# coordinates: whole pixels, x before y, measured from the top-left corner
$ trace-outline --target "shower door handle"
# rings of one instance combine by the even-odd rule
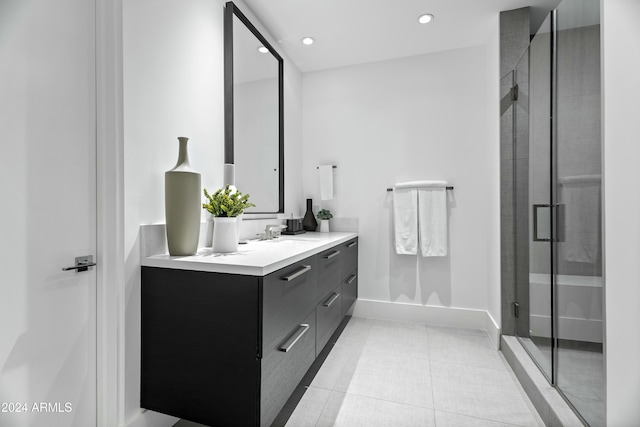
[[[561,242],[565,241],[565,204],[533,204],[533,241],[540,242],[549,242],[554,241]],[[539,222],[539,217],[538,210],[541,208],[545,208],[549,209],[549,215],[546,217],[549,224],[547,233],[549,237],[540,237],[539,234],[540,227],[538,226]],[[555,227],[552,227],[551,220],[553,214],[555,214]],[[552,230],[554,230],[556,238],[552,239]]]
[[[540,227],[538,225],[539,219],[539,215],[538,213],[539,209],[544,208],[550,209],[554,206],[551,204],[533,204],[533,242],[552,242],[551,233],[551,225],[550,221],[551,217],[551,212],[548,217],[549,221],[548,233],[549,237],[539,237],[539,231]]]

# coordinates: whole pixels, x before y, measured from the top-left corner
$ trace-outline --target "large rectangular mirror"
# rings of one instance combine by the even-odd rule
[[[232,1],[225,4],[224,36],[225,76],[225,164],[235,164],[235,185],[241,192],[251,194],[250,201],[257,206],[245,212],[249,214],[284,213],[284,140],[283,117],[283,59]]]

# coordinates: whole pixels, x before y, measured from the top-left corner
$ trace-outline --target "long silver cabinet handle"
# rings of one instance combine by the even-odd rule
[[[349,248],[351,248],[357,245],[357,241],[354,241],[352,242],[346,246]]]
[[[284,276],[280,279],[286,281],[290,281],[294,279],[311,270],[311,266],[309,265],[304,265],[298,270],[291,274],[287,276]]]
[[[357,275],[355,274],[353,275],[348,279],[347,279],[346,283],[349,285],[353,283],[353,282],[357,277]]]
[[[332,297],[324,303],[323,302],[323,306],[328,307],[329,307],[339,298],[340,294],[341,293],[334,293]]]
[[[325,259],[330,259],[338,255],[339,253],[340,255],[340,251],[338,250],[335,251],[328,255],[324,256]]]
[[[284,352],[289,352],[303,335],[309,330],[310,326],[309,324],[300,324],[297,333],[293,336],[288,339],[278,350]]]

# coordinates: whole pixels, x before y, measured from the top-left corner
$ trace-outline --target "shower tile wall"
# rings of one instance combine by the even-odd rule
[[[600,60],[600,26],[596,25],[568,30],[558,31],[558,105],[557,109],[558,125],[557,133],[558,143],[558,178],[561,183],[568,177],[601,176],[601,155]],[[597,249],[592,256],[583,257],[578,261],[572,260],[567,251],[567,243],[558,243],[558,273],[565,275],[588,276],[602,276],[601,236],[597,234],[591,242]],[[599,232],[599,201],[594,200],[592,206],[594,217],[594,228]],[[565,203],[562,184],[558,190],[560,203]],[[596,180],[593,191],[599,193],[601,180]]]
[[[531,95],[530,128],[531,142],[528,150],[531,161],[527,176],[528,189],[518,188],[518,191],[525,191],[528,199],[523,201],[523,207],[535,203],[551,203],[549,191],[550,179],[549,171],[551,167],[549,155],[550,146],[551,112],[550,102],[551,98],[551,77],[549,72],[551,64],[551,33],[539,32],[531,42]],[[529,273],[551,275],[551,262],[548,242],[531,242],[530,250],[531,254],[526,258],[530,265],[520,266],[524,281],[520,283],[527,286],[522,290],[529,294]],[[550,315],[550,302],[545,310],[538,310],[538,314]],[[529,235],[521,240],[529,247]],[[528,211],[523,213],[529,218]]]
[[[514,102],[515,134],[515,151],[514,155],[515,173],[514,179],[515,193],[515,273],[516,299],[519,304],[519,315],[517,323],[517,331],[519,336],[529,336],[529,276],[528,272],[529,266],[529,242],[531,230],[530,222],[528,221],[530,209],[529,194],[529,177],[530,153],[529,140],[530,136],[529,127],[529,95],[530,91],[529,76],[530,56],[526,51],[515,68],[514,79],[518,89],[518,99]]]
[[[514,287],[515,277],[515,224],[513,192],[513,165],[514,156],[513,147],[513,117],[510,105],[509,91],[512,83],[511,71],[515,68],[528,46],[530,32],[529,7],[500,13],[500,64],[501,118],[500,149],[501,153],[500,172],[501,204],[501,271],[502,333],[510,335],[514,335],[516,324],[513,316],[511,303],[516,300]]]
[[[557,133],[557,157],[559,181],[567,177],[601,174],[600,117],[600,54],[599,25],[558,32]],[[549,130],[546,122],[542,120],[534,120],[534,114],[539,116],[548,114],[548,99],[539,97],[532,97],[532,150],[530,154],[534,164],[542,169],[548,169],[548,150]],[[566,259],[564,244],[560,243],[558,247],[558,274],[584,276],[601,276],[601,252],[592,263],[571,262]],[[537,93],[548,93],[548,72],[547,67],[549,50],[545,48],[532,48],[531,66],[532,88]],[[541,274],[550,274],[549,263],[545,254],[547,243],[534,243],[532,247],[530,272]],[[544,203],[543,197],[534,197],[538,195],[547,195],[549,187],[549,176],[543,173],[535,173],[536,178],[529,189],[534,196],[531,203]],[[550,45],[549,34],[538,34],[534,42],[543,45]],[[562,203],[562,191],[559,185],[559,202]]]

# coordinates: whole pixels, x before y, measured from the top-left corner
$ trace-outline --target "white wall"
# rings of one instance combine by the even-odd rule
[[[640,146],[638,142],[640,131],[637,101],[640,97],[640,56],[629,54],[640,45],[640,27],[637,22],[640,17],[640,3],[636,0],[602,0],[603,103],[605,232],[605,342],[607,426],[636,426],[640,418],[640,314],[638,307],[640,303],[640,209]]]
[[[500,219],[500,165],[498,160],[488,173],[493,174],[489,181],[493,183],[487,190],[488,194],[488,202],[495,211],[491,215],[488,227],[489,233],[486,252],[488,257],[487,262],[488,266],[488,312],[498,328],[502,325],[501,313],[502,315],[501,301],[502,297],[501,286]],[[500,115],[499,111],[500,83],[498,78],[486,82],[490,104],[486,106],[487,114],[496,113],[487,123],[488,129],[488,140],[496,139],[496,143],[488,150],[495,159],[500,159]],[[495,18],[495,32],[490,40],[488,48],[489,52],[488,59],[489,75],[499,75],[500,65],[500,27],[498,14]],[[495,104],[492,110],[491,103],[492,96],[496,98]]]
[[[223,0],[130,0],[123,3],[125,184],[125,270],[124,307],[125,335],[123,345],[120,398],[124,403],[124,414],[120,422],[125,425],[147,426],[171,425],[172,418],[159,416],[150,412],[142,413],[139,407],[140,375],[140,224],[164,223],[164,172],[172,168],[177,160],[177,136],[189,136],[189,151],[192,168],[202,173],[202,184],[210,190],[222,186],[223,145],[224,137],[223,82]],[[291,212],[301,206],[300,148],[301,134],[301,75],[285,57],[285,139],[286,209]],[[241,2],[235,2],[259,28],[259,23]]]
[[[174,167],[177,157],[177,136],[189,137],[189,153],[192,167],[202,173],[203,186],[210,188],[222,185],[223,143],[223,15],[223,1],[190,0],[186,1],[164,0],[138,0],[123,2],[124,96],[125,197],[125,302],[124,374],[120,394],[124,393],[124,424],[139,422],[140,364],[140,281],[139,225],[164,222],[164,172]],[[162,419],[163,425],[172,425],[171,419]]]
[[[496,322],[500,322],[499,240],[498,46],[497,31],[490,44],[419,56],[305,74],[303,79],[304,195],[314,199],[314,205],[331,210],[336,217],[358,217],[360,222],[359,298],[379,301],[488,310]],[[385,189],[397,182],[424,179],[443,179],[455,186],[449,204],[450,255],[442,258],[420,258],[396,255],[393,248],[392,219],[392,194]],[[317,165],[337,164],[334,177],[335,198],[329,201],[320,201]]]

